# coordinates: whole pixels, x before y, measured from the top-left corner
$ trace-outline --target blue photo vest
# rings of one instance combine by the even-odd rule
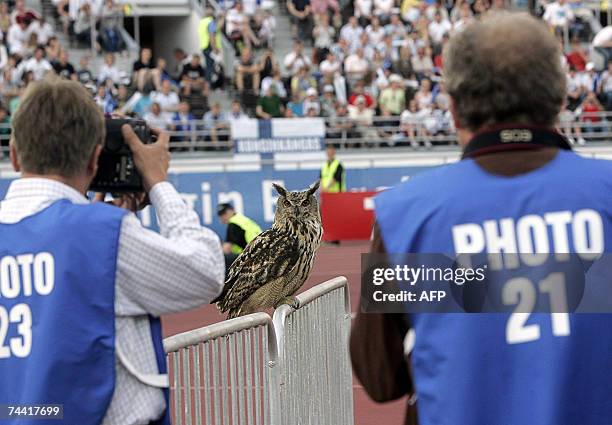
[[[8,331],[0,340],[0,403],[28,405],[63,404],[63,420],[50,422],[69,425],[92,425],[101,423],[109,406],[115,386],[115,315],[114,311],[116,267],[119,235],[125,211],[102,203],[78,205],[62,199],[45,209],[14,224],[0,224],[0,326]],[[49,424],[50,420],[18,419],[15,424]],[[157,352],[161,344],[161,333],[155,331]]]
[[[419,425],[595,425],[612,424],[612,314],[568,314],[569,324],[549,313],[534,313],[509,323],[512,313],[475,314],[453,313],[408,314],[408,319],[417,334],[412,356],[412,369],[418,400]],[[494,223],[499,232],[502,222],[511,226],[523,219],[536,221],[548,216],[567,219],[565,230],[566,244],[558,240],[563,227],[547,228],[550,252],[577,252],[576,248],[597,244],[607,253],[612,252],[612,162],[584,158],[568,151],[559,151],[555,159],[537,170],[513,177],[498,176],[486,173],[471,158],[421,174],[406,183],[382,193],[376,199],[376,216],[387,253],[441,253],[451,255],[464,252],[466,247],[475,252],[489,252],[485,222]],[[592,219],[597,237],[583,238],[585,219]],[[605,296],[612,297],[612,284]],[[580,228],[572,232],[572,224]]]

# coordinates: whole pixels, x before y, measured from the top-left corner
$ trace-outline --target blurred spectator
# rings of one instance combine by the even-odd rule
[[[602,55],[605,63],[612,59],[612,25],[609,25],[600,30],[595,36],[592,41],[592,45],[594,49]]]
[[[204,86],[206,86],[206,73],[201,64],[201,60],[199,54],[192,54],[190,62],[184,65],[180,77],[180,82],[181,86],[186,87],[189,91],[194,90],[203,90]]]
[[[318,98],[318,94],[316,88],[312,87],[306,91],[306,96],[303,102],[303,109],[307,114],[309,110],[314,110],[314,116],[319,116],[321,111],[321,106]]]
[[[156,61],[156,66],[152,71],[155,90],[160,90],[162,81],[166,79],[172,79],[170,75],[167,70],[167,64],[165,59],[160,57]]]
[[[391,37],[391,41],[398,41],[404,38],[407,34],[407,30],[405,24],[402,22],[398,13],[393,13],[390,17],[389,22],[384,28],[387,36]],[[384,20],[380,14],[378,19]]]
[[[173,52],[174,65],[173,69],[173,73],[172,77],[177,81],[180,81],[184,65],[190,62],[190,57],[188,57],[183,49],[179,48],[175,48]]]
[[[348,105],[348,111],[349,117],[354,121],[357,126],[356,129],[364,140],[375,140],[379,138],[376,130],[373,127],[374,110],[366,106],[365,98],[362,96],[358,96],[355,100],[355,105]]]
[[[323,12],[319,17],[313,31],[315,52],[314,57],[315,58],[314,62],[319,63],[324,59],[327,53],[332,46],[335,34],[335,29],[329,24],[329,15]]]
[[[415,99],[417,102],[419,109],[424,109],[428,108],[432,105],[433,101],[433,94],[431,91],[431,81],[428,79],[422,79],[419,90],[415,93]]]
[[[400,115],[405,107],[405,92],[401,84],[402,80],[400,76],[393,74],[389,79],[390,85],[381,92],[379,100],[379,105],[382,115],[388,116],[389,115]]]
[[[144,119],[150,127],[154,128],[163,129],[165,130],[171,122],[165,114],[163,114],[159,103],[153,102],[150,107],[150,110],[144,115]]]
[[[0,31],[5,38],[11,25],[10,13],[9,12],[8,2],[4,1],[0,3]]]
[[[378,17],[383,22],[388,22],[394,10],[395,4],[395,0],[374,0],[373,4],[374,8],[373,14]]]
[[[323,94],[320,100],[321,112],[321,116],[329,118],[334,116],[336,112],[336,100],[334,92],[334,89],[332,85],[325,85],[323,88]]]
[[[210,139],[215,145],[221,141],[228,141],[229,122],[226,116],[221,110],[220,103],[216,102],[212,104],[211,110],[204,115],[204,128],[208,130]]]
[[[399,136],[407,137],[411,146],[418,147],[420,142],[421,141],[416,139],[423,137],[422,123],[424,118],[427,113],[426,111],[419,111],[417,100],[411,99],[408,105],[408,109],[402,112],[400,119],[400,128],[401,132]],[[426,143],[430,143],[428,140]]]
[[[420,46],[417,50],[417,54],[412,57],[412,67],[418,78],[422,78],[429,75],[433,72],[434,65],[431,56],[427,54],[426,47]]]
[[[600,114],[604,109],[598,100],[596,94],[590,90],[580,106],[581,114],[580,118],[584,125],[583,129],[585,133],[590,133],[603,131],[604,129],[602,118]],[[578,139],[578,143],[582,145],[582,134]]]
[[[375,46],[379,45],[383,40],[386,34],[386,29],[380,24],[380,20],[376,15],[370,20],[370,24],[366,26],[365,32],[367,33],[369,41]]]
[[[10,26],[7,36],[7,42],[9,46],[11,54],[16,54],[22,57],[25,53],[25,50],[28,42],[29,34],[27,30],[27,24],[25,18],[20,17],[17,21]]]
[[[101,83],[105,82],[107,79],[111,81],[116,84],[119,84],[122,76],[121,72],[119,70],[115,64],[115,58],[113,53],[107,53],[104,58],[104,62],[99,71],[98,76],[98,82]]]
[[[573,11],[567,0],[556,0],[546,5],[543,18],[558,34],[562,34],[565,28],[569,31],[569,27],[573,22],[575,18]]]
[[[340,34],[340,38],[344,40],[348,43],[349,51],[353,54],[359,46],[359,42],[363,29],[359,24],[357,18],[354,16],[350,16],[348,22],[341,29]]]
[[[125,50],[126,45],[120,30],[123,18],[123,11],[121,6],[113,1],[115,0],[105,0],[100,12],[99,38],[102,49],[108,52],[119,52]]]
[[[147,94],[156,89],[152,71],[154,67],[152,56],[152,52],[150,48],[142,48],[140,52],[139,59],[134,62],[133,67],[133,78],[137,90]]]
[[[29,25],[28,30],[29,34],[35,33],[37,36],[37,42],[42,45],[46,45],[50,38],[54,35],[54,31],[52,26],[46,21],[44,17],[40,17],[42,18],[35,20]]]
[[[451,23],[447,19],[443,19],[441,13],[437,11],[434,16],[434,20],[429,24],[428,31],[431,40],[434,45],[441,45],[443,37],[451,31],[452,27]]]
[[[205,17],[199,22],[198,32],[200,44],[200,48],[205,59],[205,63],[206,67],[204,76],[209,83],[212,81],[212,75],[215,61],[214,56],[220,54],[222,48],[221,27],[215,18],[213,9],[208,6],[205,10]]]
[[[93,74],[89,68],[89,60],[88,56],[82,56],[79,61],[79,68],[77,72],[77,78],[82,84],[86,85],[95,81]]]
[[[294,37],[300,40],[304,40],[311,37],[311,15],[310,0],[287,0],[287,9],[290,13],[293,26],[292,29]]]
[[[165,114],[166,118],[170,118],[174,115],[172,114],[177,111],[180,100],[176,92],[174,92],[172,88],[172,84],[170,80],[164,80],[162,83],[162,87],[161,91],[157,91],[151,92],[150,96],[151,102],[158,103],[162,109],[162,113]]]
[[[356,49],[355,53],[348,56],[345,60],[344,65],[344,69],[350,84],[356,81],[364,79],[368,73],[370,67],[369,63],[364,56],[364,49],[360,47]]]
[[[115,103],[110,92],[109,92],[104,84],[100,84],[97,89],[96,95],[93,99],[105,114],[110,114],[114,111],[115,107]]]
[[[587,54],[582,48],[578,39],[574,38],[571,44],[571,50],[566,56],[567,61],[568,65],[580,72],[585,70],[586,65],[588,61]]]
[[[261,92],[263,93],[267,92],[269,87],[274,84],[275,90],[278,95],[281,99],[287,99],[287,93],[281,78],[280,70],[276,70],[272,76],[265,77],[262,81],[261,86]]]
[[[272,48],[266,48],[266,49],[261,56],[258,64],[260,71],[260,76],[261,80],[274,75],[277,73],[280,73],[280,67],[278,61],[275,56]]]
[[[26,7],[25,0],[16,0],[15,3],[14,8],[10,16],[12,24],[17,23],[20,18],[23,19],[28,18],[30,21],[41,18],[39,16],[33,9]]]
[[[254,19],[253,25],[256,31],[255,34],[260,43],[259,46],[272,47],[274,41],[276,25],[276,19],[274,15],[269,12],[271,11],[261,8],[263,9],[258,9]]]
[[[353,91],[348,100],[349,105],[356,106],[356,102],[359,97],[364,97],[366,107],[374,109],[377,105],[374,99],[370,94],[365,91],[365,81],[358,81],[355,85]]]
[[[301,40],[296,40],[293,46],[293,50],[285,56],[284,61],[284,66],[291,76],[295,75],[305,66],[310,66],[311,62],[309,58],[303,53],[303,44]]]
[[[298,93],[293,93],[291,100],[287,103],[285,117],[303,117],[305,110],[304,112],[303,102],[301,98]]]
[[[248,119],[248,115],[245,114],[242,110],[242,108],[240,102],[236,100],[232,101],[230,112],[227,115],[227,120],[230,125],[234,122],[246,119]]]
[[[252,56],[250,48],[244,48],[235,66],[236,88],[240,91],[248,90],[257,92],[260,82],[259,66],[255,62]]]
[[[92,13],[90,3],[83,3],[78,10],[76,19],[74,23],[73,28],[76,40],[80,43],[87,45],[91,45],[91,26],[92,22],[91,13]]]
[[[354,15],[358,20],[360,25],[363,26],[367,25],[371,20],[373,16],[373,0],[354,0]]]
[[[201,89],[193,89],[191,85],[182,86],[181,91],[180,100],[188,103],[192,114],[196,119],[201,119],[208,110],[208,85],[206,82]]]
[[[328,52],[326,58],[326,59],[321,62],[319,66],[319,69],[323,76],[327,81],[333,81],[336,75],[340,75],[342,64],[337,60],[336,55],[332,52]]]
[[[76,78],[76,72],[74,66],[69,62],[68,57],[68,52],[63,48],[60,52],[58,60],[53,62],[53,68],[57,75],[65,79],[72,79]]]
[[[335,114],[329,119],[329,126],[327,130],[327,137],[335,139],[346,138],[351,139],[357,136],[355,131],[356,125],[349,117],[347,106],[339,102],[336,106]]]
[[[47,72],[48,72],[54,68],[51,65],[45,58],[45,50],[41,47],[37,47],[32,58],[25,60],[20,64],[18,68],[22,75],[28,72],[32,72],[34,80],[41,80]]]
[[[280,98],[277,94],[274,85],[270,85],[270,86],[263,96],[259,98],[256,109],[256,115],[260,118],[264,119],[268,119],[282,117],[284,109]]]
[[[290,84],[291,91],[292,95],[297,95],[300,100],[304,98],[308,89],[317,87],[317,82],[315,78],[310,74],[309,66],[304,66],[296,75],[292,77]]]
[[[242,2],[240,0],[235,3],[234,7],[229,10],[226,15],[225,21],[226,35],[234,45],[237,55],[245,46],[249,49],[252,45],[259,46],[260,42],[252,31],[249,25],[249,18],[244,14]]]
[[[170,127],[173,131],[184,133],[174,137],[176,141],[192,141],[192,132],[195,128],[194,118],[190,111],[188,102],[180,102],[172,116]]]

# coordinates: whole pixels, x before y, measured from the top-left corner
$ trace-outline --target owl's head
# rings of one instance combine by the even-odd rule
[[[311,219],[315,219],[320,221],[319,206],[318,199],[314,196],[319,186],[320,182],[316,181],[311,187],[303,191],[289,191],[277,184],[273,184],[273,186],[280,196],[277,201],[277,205],[274,222],[286,221],[288,220],[301,222]]]

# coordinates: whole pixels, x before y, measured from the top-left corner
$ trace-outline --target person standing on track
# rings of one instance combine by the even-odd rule
[[[445,85],[449,93],[463,157],[458,163],[433,169],[379,195],[375,200],[377,225],[372,251],[380,253],[441,253],[446,255],[503,253],[522,262],[517,279],[499,282],[511,309],[495,314],[394,313],[358,313],[352,331],[350,343],[354,372],[374,401],[382,402],[410,395],[406,424],[535,425],[569,424],[596,425],[610,422],[612,413],[612,314],[575,314],[566,310],[534,313],[526,309],[517,312],[519,300],[535,289],[538,299],[545,297],[543,275],[535,279],[538,268],[524,260],[537,251],[553,259],[571,254],[593,258],[612,251],[612,162],[582,157],[572,152],[569,143],[554,130],[566,93],[566,77],[560,65],[558,43],[542,22],[528,15],[497,12],[473,23],[452,37],[444,51]],[[408,360],[403,342],[410,329],[415,335]],[[562,274],[568,293],[581,283]],[[600,298],[610,300],[609,284]]]
[[[225,257],[226,265],[227,269],[235,259],[253,239],[254,239],[263,231],[256,222],[244,215],[235,211],[234,207],[228,203],[220,203],[217,208],[217,213],[221,222],[227,225],[226,239],[223,243],[223,250]]]
[[[327,160],[323,165],[320,172],[321,186],[321,191],[329,193],[337,193],[346,191],[346,186],[345,171],[343,166],[340,161],[336,157],[336,150],[334,144],[327,144],[326,149]]]

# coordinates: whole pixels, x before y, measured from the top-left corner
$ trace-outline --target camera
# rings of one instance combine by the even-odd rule
[[[129,192],[139,192],[143,190],[143,186],[141,177],[135,167],[133,156],[131,150],[124,140],[121,129],[124,124],[130,125],[138,137],[143,143],[147,144],[152,142],[152,136],[149,128],[145,121],[141,120],[128,119],[106,118],[106,137],[103,148],[98,161],[98,171],[91,184],[89,190],[100,192],[122,193]]]

